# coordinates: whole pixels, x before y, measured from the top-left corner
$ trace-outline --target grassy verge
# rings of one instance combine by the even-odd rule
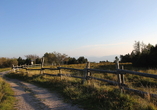
[[[11,69],[12,68],[0,68],[0,72],[7,71]]]
[[[15,98],[14,97],[14,93],[9,84],[1,77],[0,78],[0,110],[15,110],[14,107]],[[11,69],[12,68],[0,68],[0,72],[7,71]]]
[[[67,77],[63,77],[61,81],[60,77],[55,77],[36,75],[26,74],[25,72],[21,72],[19,73],[10,73],[7,75],[8,77],[15,78],[29,82],[40,85],[40,86],[45,87],[51,90],[54,90],[61,94],[65,99],[65,101],[71,101],[72,103],[81,105],[84,108],[90,110],[114,110],[112,109],[119,110],[156,110],[155,101],[155,103],[145,98],[143,98],[139,96],[132,93],[128,93],[124,94],[120,93],[119,89],[117,87],[110,85],[105,84],[98,85],[98,83],[91,82],[90,84],[88,83],[82,84],[80,79],[71,78]]]
[[[0,77],[0,110],[14,110],[14,101],[15,103],[14,93],[11,89],[9,84],[7,83]]]

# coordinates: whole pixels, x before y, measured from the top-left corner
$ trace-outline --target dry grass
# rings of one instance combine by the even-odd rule
[[[154,110],[156,109],[157,101],[156,99],[150,98],[150,97],[149,93],[147,96],[142,97],[135,94],[131,92],[126,92],[126,94],[120,94],[120,92],[118,88],[118,86],[114,86],[109,84],[108,83],[95,80],[91,80],[90,83],[84,83],[82,86],[82,81],[83,80],[69,77],[62,77],[62,81],[60,77],[49,77],[51,76],[34,77],[35,74],[40,74],[40,71],[29,71],[28,75],[25,70],[21,70],[23,75],[15,75],[16,79],[18,77],[22,79],[22,77],[26,77],[23,79],[31,82],[35,82],[41,85],[50,87],[50,84],[52,88],[58,88],[59,91],[67,98],[67,97],[74,101],[75,103],[79,103],[88,108],[89,109],[95,109],[99,110],[104,109],[105,105],[103,104],[109,105],[105,108],[108,109],[121,109],[126,110],[130,109],[131,110],[137,109],[146,110]],[[157,94],[157,81],[151,78],[147,78],[135,75],[126,74],[125,77],[126,84],[131,88],[141,90],[146,92],[151,93]],[[114,70],[115,70],[115,64],[113,63],[91,63],[91,68],[95,69]],[[92,72],[92,76],[96,77],[110,80],[117,81],[117,75],[112,74],[108,73],[98,73]],[[137,70],[140,72],[148,73],[152,74],[156,74],[156,70],[155,69],[151,69],[147,70],[143,69],[138,70],[137,68],[133,68],[130,63],[126,63],[128,64],[121,64],[126,68],[124,69],[133,70]],[[72,74],[80,76],[83,76],[83,72],[65,70],[61,70],[62,75],[63,74]],[[62,67],[75,68],[80,69],[84,69],[86,66],[86,64],[77,64],[73,65],[62,65]],[[58,74],[60,72],[57,70],[54,71],[50,70],[44,70],[44,73],[54,74]],[[57,68],[53,66],[47,66],[46,68],[50,67],[53,68]]]

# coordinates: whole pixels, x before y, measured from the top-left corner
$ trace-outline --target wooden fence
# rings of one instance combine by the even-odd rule
[[[12,68],[15,69],[24,68],[33,67],[37,67],[42,65],[40,64],[34,64],[32,65],[23,65],[17,66],[19,65],[16,66],[12,65]]]
[[[157,97],[157,94],[151,94],[147,92],[142,91],[129,88],[125,83],[125,79],[124,77],[126,73],[129,74],[139,75],[140,76],[153,78],[157,79],[157,75],[145,73],[138,72],[126,70],[125,71],[122,66],[122,69],[119,69],[119,62],[117,59],[116,64],[116,69],[115,71],[105,70],[94,69],[90,69],[90,63],[88,62],[85,69],[79,69],[63,67],[51,68],[43,68],[43,66],[41,63],[41,68],[39,69],[29,69],[23,66],[14,66],[13,69],[21,68],[26,69],[27,73],[29,71],[37,70],[42,71],[39,73],[43,75],[54,76],[60,76],[62,79],[62,76],[72,77],[77,78],[81,78],[83,83],[86,82],[84,81],[90,82],[91,79],[97,80],[105,82],[107,82],[114,85],[118,85],[122,93],[123,91],[124,93],[124,90],[132,91],[133,92],[144,95],[145,97],[145,95],[149,95],[153,97]],[[93,71],[95,72],[108,73],[117,75],[117,81],[113,81],[99,78],[95,77],[92,77],[91,72]],[[80,71],[84,73],[84,76],[77,76],[70,74],[62,74],[61,71],[62,69],[71,70]],[[43,71],[47,69],[50,70],[57,70],[60,72],[57,74],[52,74],[44,73]]]

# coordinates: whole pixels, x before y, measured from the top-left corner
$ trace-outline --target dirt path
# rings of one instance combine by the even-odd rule
[[[17,100],[17,105],[16,103],[15,108],[17,108],[17,110],[84,110],[75,105],[73,107],[72,105],[68,103],[64,103],[61,97],[59,97],[59,95],[54,92],[53,93],[48,91],[49,90],[43,89],[45,88],[38,87],[29,83],[26,83],[19,80],[13,79],[11,79],[7,78],[7,82],[11,85],[12,88],[15,93],[15,96]],[[8,72],[0,72],[0,76],[1,74],[2,76]]]

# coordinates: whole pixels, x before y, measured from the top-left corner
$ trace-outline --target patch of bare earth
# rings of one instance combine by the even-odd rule
[[[57,93],[48,91],[44,88],[38,87],[32,84],[20,81],[21,80],[11,79],[7,78],[7,82],[10,84],[12,88],[15,93],[15,96],[17,100],[15,107],[18,110],[82,110],[84,109],[80,108],[76,105],[72,105],[68,103],[63,102],[63,100]],[[0,75],[2,75],[6,73],[7,72],[1,72]]]

